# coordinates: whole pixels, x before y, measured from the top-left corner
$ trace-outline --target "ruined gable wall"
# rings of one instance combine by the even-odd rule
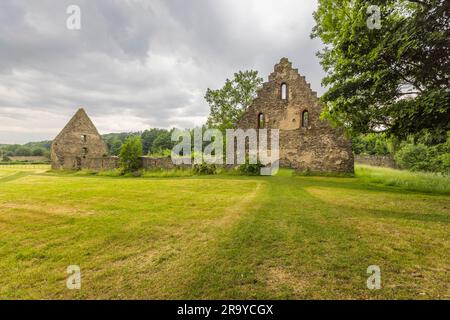
[[[353,172],[353,158],[350,139],[345,138],[342,130],[333,128],[327,121],[320,120],[321,107],[316,93],[311,90],[309,85],[287,59],[283,58],[275,67],[273,72],[269,77],[269,81],[264,83],[253,103],[242,117],[237,127],[243,129],[258,128],[258,117],[260,113],[264,114],[266,129],[280,129],[280,164],[303,171],[307,170],[327,172]],[[308,127],[302,127],[302,115],[304,111],[308,111],[309,116]],[[281,87],[283,83],[287,84],[287,100],[281,100]]]
[[[54,140],[51,147],[52,169],[78,169],[82,167],[82,163],[81,159],[85,160],[95,158],[101,158],[107,155],[108,151],[106,144],[89,118],[81,108],[69,122]]]

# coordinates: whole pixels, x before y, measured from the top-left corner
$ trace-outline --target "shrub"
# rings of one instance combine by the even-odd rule
[[[425,171],[438,172],[446,174],[450,174],[450,134],[449,132],[447,139],[444,143],[437,144],[430,146],[420,143],[416,144],[411,141],[404,143],[396,154],[394,158],[397,164],[402,168],[414,171]]]
[[[196,164],[193,166],[193,170],[194,174],[199,175],[212,175],[216,174],[217,169],[215,165],[213,164],[209,164],[204,163],[200,164]]]
[[[9,157],[6,155],[4,155],[2,161],[6,162],[10,162],[11,161],[10,157]]]
[[[258,160],[256,164],[250,164],[248,159],[247,159],[245,164],[240,165],[239,168],[240,173],[244,175],[252,175],[250,176],[260,175],[261,169],[261,168],[265,166]]]
[[[408,169],[414,171],[421,171],[419,170],[425,171],[428,166],[427,159],[428,161],[428,147],[423,144],[417,144],[407,143],[396,153],[394,158],[396,162],[401,168]]]
[[[142,146],[141,138],[138,136],[129,136],[125,141],[121,148],[119,159],[120,164],[125,174],[126,173],[135,172],[139,170],[142,164],[141,158],[143,153]]]
[[[354,153],[357,154],[382,155],[387,155],[390,153],[389,148],[389,144],[392,142],[383,134],[370,133],[365,135],[360,135],[353,137],[352,141],[352,145]]]

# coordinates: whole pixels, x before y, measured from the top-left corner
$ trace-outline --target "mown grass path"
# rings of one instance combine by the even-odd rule
[[[0,298],[106,298],[111,299],[158,298],[203,298],[261,299],[274,298],[300,299],[304,298],[373,299],[379,298],[450,299],[450,195],[423,193],[373,183],[363,178],[301,177],[284,176],[251,178],[228,176],[136,179],[46,174],[42,171],[3,175],[0,170]],[[82,290],[68,290],[65,285],[67,265],[79,265],[82,273]],[[379,265],[382,273],[382,290],[371,291],[366,288],[367,270],[368,265]]]

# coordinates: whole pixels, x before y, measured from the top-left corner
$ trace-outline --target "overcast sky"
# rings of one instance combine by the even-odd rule
[[[321,43],[308,37],[314,24],[312,14],[317,5],[316,0],[91,0],[82,1],[69,0],[0,0],[0,143],[17,143],[53,139],[80,106],[84,107],[101,133],[143,130],[152,127],[170,128],[174,126],[184,128],[200,125],[206,120],[209,109],[203,98],[207,88],[218,88],[238,70],[256,69],[265,80],[281,57],[287,56],[312,85],[313,91],[324,92],[319,83],[324,74],[315,54],[320,48]],[[81,7],[81,30],[70,30],[66,28],[67,8],[71,3]]]

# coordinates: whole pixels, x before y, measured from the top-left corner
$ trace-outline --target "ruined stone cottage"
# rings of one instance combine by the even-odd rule
[[[350,139],[346,138],[342,129],[333,127],[327,120],[320,120],[321,106],[316,92],[312,91],[308,82],[299,73],[297,69],[293,69],[287,58],[282,58],[279,63],[275,65],[274,72],[269,75],[268,82],[263,84],[252,104],[246,111],[236,127],[243,129],[257,128],[280,129],[280,166],[295,168],[300,171],[335,172],[347,172],[352,173],[354,169],[354,162],[351,143]]]
[[[117,167],[117,158],[113,157],[108,157],[108,149],[106,144],[98,132],[96,128],[86,113],[84,109],[80,108],[54,140],[51,147],[51,157],[52,169],[61,169],[78,170],[83,168],[96,169],[105,169]]]

